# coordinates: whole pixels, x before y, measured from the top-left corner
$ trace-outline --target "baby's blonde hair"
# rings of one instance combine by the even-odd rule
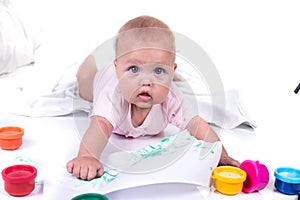
[[[128,41],[129,37],[135,41],[140,42],[149,42],[159,44],[153,46],[171,52],[173,55],[175,61],[175,39],[173,33],[169,27],[165,23],[158,19],[150,16],[143,15],[130,20],[123,25],[119,30],[115,42],[115,49],[116,57],[123,55],[127,51],[120,51],[120,42],[123,38]]]

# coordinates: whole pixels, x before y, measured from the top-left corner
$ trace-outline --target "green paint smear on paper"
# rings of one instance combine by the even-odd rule
[[[200,141],[197,143],[196,143],[194,147],[196,148],[200,148],[203,143]]]
[[[180,134],[175,134],[163,139],[156,144],[149,145],[145,147],[140,149],[133,153],[134,156],[131,159],[132,162],[136,161],[136,162],[140,161],[140,158],[146,158],[158,156],[168,152],[169,153],[176,152],[176,151],[185,147],[192,142],[195,138],[188,134],[184,133],[178,133]],[[203,142],[199,141],[193,148],[198,149],[202,146]]]
[[[167,151],[166,147],[168,146],[175,140],[176,136],[177,135],[173,135],[171,136],[163,139],[159,142],[158,143],[153,145],[149,145],[136,151],[136,155],[137,153],[140,157],[145,158],[153,157],[162,154],[162,152],[166,152]]]
[[[105,171],[103,175],[99,178],[94,179],[90,181],[89,182],[95,187],[102,187],[108,184],[117,178],[117,177],[119,173],[117,170],[111,169],[109,169]]]
[[[22,163],[35,164],[36,164],[31,158],[24,156],[18,156],[14,158],[14,160]]]

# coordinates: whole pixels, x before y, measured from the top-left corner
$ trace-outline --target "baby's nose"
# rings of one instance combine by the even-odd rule
[[[144,86],[151,86],[153,82],[153,75],[147,74],[143,74],[143,76],[141,78],[141,85]]]
[[[148,79],[142,79],[141,83],[142,81],[142,86],[151,86],[152,85],[152,81]]]

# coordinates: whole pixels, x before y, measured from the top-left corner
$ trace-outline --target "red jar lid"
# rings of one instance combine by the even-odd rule
[[[30,165],[26,165],[20,164],[22,165],[16,165],[10,166],[2,170],[2,177],[5,182],[13,183],[17,183],[26,182],[32,180],[34,180],[37,175],[37,171],[35,167]]]

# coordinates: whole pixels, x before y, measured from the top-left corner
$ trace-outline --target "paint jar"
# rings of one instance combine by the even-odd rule
[[[243,183],[246,179],[247,175],[245,171],[237,167],[229,166],[221,166],[214,169],[213,173],[211,178],[215,180],[214,182],[214,186],[218,192],[228,195],[233,195],[237,194],[241,192],[243,187]]]
[[[87,194],[82,194],[75,197],[70,200],[107,200],[109,199],[105,196],[97,193],[85,193]]]
[[[8,127],[4,127],[0,128],[0,145],[2,149],[7,150],[14,150],[19,148],[22,144],[22,136],[24,135],[24,131],[23,128],[14,126],[6,126]]]
[[[35,167],[30,165],[25,165],[21,164],[23,165],[13,165],[3,169],[2,173],[2,177],[4,181],[4,188],[7,193],[13,196],[25,196],[29,194],[34,190],[35,186],[35,179],[37,175],[37,171]]]
[[[245,161],[241,163],[240,168],[246,172],[247,176],[245,181],[243,185],[243,189],[242,191],[246,193],[249,193],[257,191],[264,189],[267,185],[269,181],[269,172],[266,166],[262,164],[258,163],[260,162],[258,161],[245,160]]]
[[[281,167],[276,169],[275,168],[274,175],[276,179],[275,180],[275,187],[279,192],[290,195],[294,195],[299,193],[300,191],[300,170],[295,168],[287,167]]]

